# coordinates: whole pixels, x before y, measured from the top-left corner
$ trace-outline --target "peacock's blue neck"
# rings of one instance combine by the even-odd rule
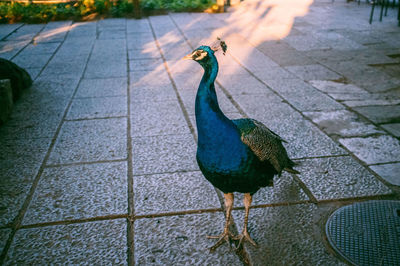
[[[214,55],[210,53],[209,59],[205,62],[200,62],[204,70],[204,73],[197,92],[196,99],[195,110],[196,120],[198,132],[199,144],[200,144],[207,140],[211,135],[215,133],[214,131],[218,130],[221,124],[227,119],[220,109],[216,93],[214,84],[216,77],[218,73],[218,63]]]
[[[202,63],[201,64],[204,70],[204,74],[201,81],[200,86],[203,84],[207,88],[214,85],[215,80],[217,76],[218,72],[219,69],[217,60],[215,56],[211,54],[206,62]]]
[[[204,69],[204,73],[198,89],[196,97],[195,112],[198,136],[198,151],[205,157],[214,156],[218,157],[226,156],[226,151],[232,148],[242,150],[243,145],[240,140],[240,134],[233,122],[226,117],[222,112],[219,106],[214,84],[214,82],[218,73],[218,63],[214,55],[212,53],[206,62],[200,62]],[[241,153],[238,150],[237,153]]]

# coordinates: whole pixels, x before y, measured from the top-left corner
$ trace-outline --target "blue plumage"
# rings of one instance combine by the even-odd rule
[[[218,73],[218,63],[214,54],[214,50],[207,46],[201,46],[184,58],[196,60],[204,68],[204,73],[198,89],[196,97],[195,112],[198,135],[197,162],[205,178],[224,193],[227,216],[223,235],[214,238],[219,238],[218,242],[210,249],[215,249],[225,241],[240,240],[239,247],[245,239],[256,246],[247,231],[247,222],[249,209],[251,202],[251,197],[259,188],[271,185],[274,175],[279,174],[284,170],[294,173],[299,173],[291,167],[295,165],[288,157],[285,149],[282,144],[282,139],[258,121],[250,119],[229,120],[222,112],[218,104],[214,83]],[[229,230],[230,219],[233,202],[233,192],[241,192],[246,194],[244,202],[246,207],[245,224],[242,234],[237,237],[232,235]]]

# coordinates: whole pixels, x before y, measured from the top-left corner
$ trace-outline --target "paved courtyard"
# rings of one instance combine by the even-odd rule
[[[139,19],[108,19],[91,22],[64,21],[33,25],[25,24],[0,25],[0,57],[9,59],[28,70],[34,80],[33,85],[16,104],[9,122],[0,128],[0,265],[24,264],[114,264],[271,265],[338,265],[347,263],[329,247],[325,233],[325,223],[330,214],[341,206],[372,199],[400,199],[400,29],[397,25],[396,11],[391,9],[381,23],[377,20],[378,10],[372,25],[368,23],[370,4],[341,1],[303,0],[293,6],[293,1],[246,1],[243,6],[223,14],[181,13]],[[202,74],[201,67],[196,62],[179,60],[200,44],[211,44],[218,36],[224,38],[228,46],[227,55],[218,54],[220,69],[216,87],[221,108],[230,118],[251,117],[260,121],[287,140],[288,153],[299,165],[300,175],[285,174],[275,180],[275,187],[261,189],[255,196],[250,215],[249,232],[260,248],[247,245],[240,253],[223,245],[213,254],[206,249],[216,242],[205,237],[221,233],[224,220],[222,195],[203,178],[195,160],[196,140],[194,105],[196,90]],[[237,231],[243,226],[242,196],[237,194],[235,200],[234,221]]]

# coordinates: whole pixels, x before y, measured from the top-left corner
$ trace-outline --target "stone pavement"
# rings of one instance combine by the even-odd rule
[[[303,12],[291,12],[288,8],[272,1],[260,1],[249,17],[245,7],[223,14],[173,14],[140,19],[109,19],[92,22],[55,22],[37,25],[17,24],[0,26],[0,55],[26,68],[35,80],[31,89],[17,102],[10,121],[0,128],[0,206],[1,264],[108,264],[283,265],[290,264],[313,265],[336,265],[345,263],[327,243],[324,228],[328,216],[340,206],[371,199],[400,199],[400,32],[393,9],[383,21],[368,25],[369,4],[321,1],[303,1]],[[260,248],[248,247],[237,253],[224,245],[212,254],[207,250],[214,242],[205,236],[221,233],[224,220],[222,196],[202,176],[195,161],[196,135],[194,116],[194,98],[203,71],[197,63],[179,59],[201,44],[210,42],[220,34],[228,44],[228,55],[219,54],[220,67],[217,88],[221,108],[231,118],[250,117],[260,120],[288,141],[288,152],[299,164],[300,176],[285,174],[275,180],[275,187],[262,189],[256,194],[250,215],[249,232]],[[240,230],[243,220],[242,196],[237,194],[234,213],[235,227]],[[273,23],[279,25],[275,35],[271,32]]]

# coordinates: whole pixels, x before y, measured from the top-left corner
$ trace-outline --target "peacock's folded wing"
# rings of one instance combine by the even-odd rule
[[[232,120],[239,130],[241,134],[241,138],[242,142],[248,146],[261,161],[267,161],[272,164],[278,173],[282,173],[282,170],[286,170],[293,173],[298,173],[297,171],[291,168],[295,165],[293,161],[290,160],[287,154],[286,150],[282,144],[282,142],[286,142],[278,135],[269,129],[262,123],[253,119],[246,119],[242,119]]]

